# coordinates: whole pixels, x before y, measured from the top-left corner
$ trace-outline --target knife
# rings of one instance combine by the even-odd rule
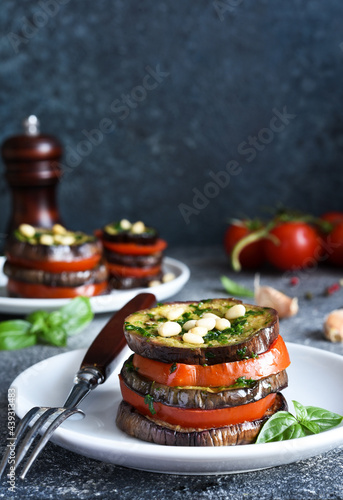
[[[64,408],[74,408],[95,388],[99,385],[105,382],[114,369],[115,360],[118,355],[126,345],[126,340],[123,331],[124,322],[126,317],[134,312],[151,307],[156,304],[156,298],[154,294],[150,293],[142,293],[137,295],[113,316],[100,332],[87,351],[81,363],[80,368],[74,379],[74,384],[67,399],[64,404]]]

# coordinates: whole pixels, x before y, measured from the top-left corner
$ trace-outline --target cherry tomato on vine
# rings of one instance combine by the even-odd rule
[[[334,226],[335,226],[340,223],[343,222],[343,214],[342,212],[332,211],[333,212],[328,212],[324,214],[320,217],[320,220],[322,220],[331,224]]]
[[[334,227],[328,236],[326,241],[328,260],[332,263],[337,266],[343,266],[343,221],[334,226]]]
[[[226,229],[224,240],[224,245],[226,253],[231,256],[233,249],[238,242],[251,233],[262,227],[262,224],[257,223],[254,221],[247,220],[247,221],[242,220],[233,223]],[[263,264],[265,260],[264,247],[264,243],[262,239],[249,244],[243,249],[239,256],[240,263],[243,268],[252,269],[257,268]]]
[[[319,237],[317,231],[307,223],[300,221],[289,221],[279,224],[271,230],[269,234],[279,242],[278,244],[270,238],[264,240],[264,247],[267,261],[275,267],[282,270],[292,270],[310,266],[317,261],[320,256],[320,249],[321,249]]]

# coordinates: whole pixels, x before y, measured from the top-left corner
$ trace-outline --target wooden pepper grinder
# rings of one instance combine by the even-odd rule
[[[58,140],[52,136],[40,134],[39,127],[39,122],[36,116],[32,115],[23,121],[24,129],[24,134],[8,138],[2,145],[2,155],[6,168],[6,177],[10,187],[12,196],[12,212],[8,227],[8,234],[22,223],[48,228],[54,224],[61,222],[57,205],[56,192],[57,185],[62,173],[59,162],[62,155],[62,147]]]

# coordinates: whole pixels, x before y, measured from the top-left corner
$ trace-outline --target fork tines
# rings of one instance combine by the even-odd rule
[[[22,470],[20,478],[24,478],[33,463],[48,441],[55,430],[67,419],[71,416],[77,413],[85,415],[79,408],[62,408],[40,407],[34,407],[27,413],[19,423],[13,438],[11,438],[0,465],[0,479],[10,459],[15,461],[10,470],[15,471],[26,455],[38,434],[41,434],[41,438],[38,441]],[[25,436],[23,435],[30,425],[32,426]]]

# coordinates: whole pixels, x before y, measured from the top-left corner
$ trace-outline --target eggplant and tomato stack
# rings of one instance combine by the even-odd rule
[[[10,296],[26,298],[72,298],[78,296],[91,296],[98,295],[106,291],[108,286],[106,266],[102,262],[102,249],[101,242],[92,235],[88,235],[82,232],[75,232],[69,231],[59,224],[54,225],[51,229],[38,228],[28,224],[22,224],[10,236],[6,242],[4,272],[8,278],[7,289]]]
[[[132,223],[126,219],[106,225],[102,230],[96,233],[102,241],[104,249],[104,255],[110,278],[109,281],[110,287],[116,289],[129,289],[139,287],[153,286],[160,283],[165,280],[162,271],[162,266],[163,251],[167,245],[165,241],[159,238],[158,232],[154,228],[148,227],[141,221]]]
[[[242,303],[233,299],[210,299],[199,302],[164,304],[148,310],[139,311],[126,318],[124,330],[128,345],[135,353],[124,363],[120,376],[120,385],[123,399],[118,409],[116,423],[121,430],[134,437],[157,444],[183,446],[213,446],[246,444],[254,442],[264,422],[277,411],[287,410],[287,404],[280,391],[286,387],[288,382],[286,370],[290,363],[288,352],[279,330],[278,316],[276,310]]]

